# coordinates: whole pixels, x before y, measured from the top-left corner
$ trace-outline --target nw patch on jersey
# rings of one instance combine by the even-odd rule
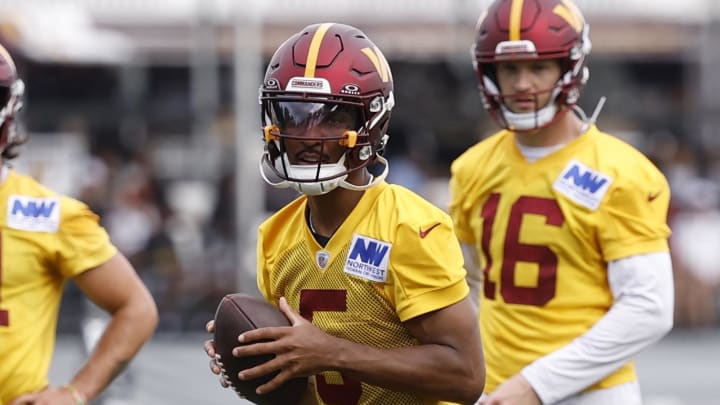
[[[597,209],[608,190],[613,180],[611,177],[590,168],[576,160],[572,159],[568,164],[554,183],[553,188],[575,202],[593,210]]]
[[[351,275],[377,282],[385,282],[387,279],[387,275],[390,252],[392,245],[389,243],[370,238],[362,235],[354,234],[350,245],[349,252],[344,268],[344,272]]]
[[[53,233],[58,231],[60,220],[60,198],[45,198],[11,195],[8,200],[7,219],[8,227],[15,229],[34,232],[44,232]]]

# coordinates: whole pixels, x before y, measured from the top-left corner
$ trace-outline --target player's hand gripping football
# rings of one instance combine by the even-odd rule
[[[258,391],[265,393],[274,390],[292,378],[310,376],[325,370],[331,362],[334,352],[333,348],[337,345],[336,339],[322,331],[291,308],[283,296],[279,302],[279,308],[291,322],[292,327],[265,327],[246,332],[239,336],[239,341],[244,345],[233,348],[233,355],[237,357],[270,354],[276,355],[273,359],[250,369],[243,370],[239,375],[239,379],[253,379],[279,370],[280,372],[269,382],[258,387]],[[252,343],[263,340],[271,340],[262,342]]]
[[[209,339],[204,342],[204,348],[207,355],[211,358],[210,363],[210,368],[211,372],[215,374],[220,376],[220,383],[223,388],[227,388],[231,385],[229,383],[221,372],[222,364],[221,359],[218,358],[213,339]],[[215,324],[214,320],[210,320],[206,325],[206,331],[212,335],[215,330]]]
[[[64,387],[57,387],[49,386],[38,392],[21,395],[9,404],[12,405],[76,405],[78,402],[73,395],[70,390]]]

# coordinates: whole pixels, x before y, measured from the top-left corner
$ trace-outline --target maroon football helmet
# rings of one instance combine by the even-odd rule
[[[383,180],[387,173],[387,163],[380,154],[387,140],[386,132],[394,103],[392,75],[385,57],[360,29],[342,24],[326,23],[308,26],[285,41],[277,50],[268,65],[260,92],[260,98],[265,151],[261,160],[261,173],[268,183],[277,187],[292,187],[304,194],[314,195],[326,193],[339,186],[350,189],[365,189]],[[319,156],[315,163],[291,164],[287,155],[286,140],[300,140],[319,143]],[[345,181],[348,173],[367,167],[379,163],[379,170],[369,184],[359,186]],[[337,162],[324,161],[322,157],[329,148],[330,142],[341,145],[345,151]],[[330,130],[331,134],[316,135],[318,125]]]
[[[474,65],[485,107],[501,127],[517,131],[533,130],[549,125],[575,105],[589,76],[589,71],[586,65],[591,46],[589,35],[589,27],[577,6],[570,0],[496,0],[480,17],[477,24],[475,41],[472,49]],[[551,101],[534,112],[526,113],[514,113],[505,106],[504,99],[515,95],[511,94],[501,94],[495,74],[495,63],[505,61],[545,60],[546,59],[559,59],[564,74],[552,89],[544,89],[538,93],[551,92]]]
[[[6,158],[14,157],[6,152],[14,145],[21,143],[21,140],[16,121],[16,115],[22,106],[22,99],[24,92],[24,83],[18,78],[16,66],[12,58],[6,49],[0,44],[0,153]]]

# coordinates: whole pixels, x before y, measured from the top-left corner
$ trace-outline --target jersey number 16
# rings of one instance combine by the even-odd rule
[[[558,261],[557,255],[548,246],[528,244],[520,242],[520,232],[524,214],[532,214],[544,216],[547,225],[558,227],[562,226],[564,222],[562,211],[554,199],[526,196],[521,196],[512,205],[508,221],[503,250],[500,279],[500,293],[505,303],[539,306],[543,306],[554,297],[556,289],[556,280]],[[496,300],[497,282],[491,281],[489,275],[493,262],[493,258],[490,252],[490,245],[493,227],[501,195],[493,192],[483,206],[481,213],[483,220],[481,247],[486,260],[483,270],[484,282],[484,295],[487,299]],[[536,263],[538,267],[538,278],[536,287],[527,287],[515,285],[515,273],[518,262]]]

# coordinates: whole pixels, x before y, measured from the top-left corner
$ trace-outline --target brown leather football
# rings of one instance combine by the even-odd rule
[[[280,405],[295,404],[299,402],[307,388],[307,378],[296,378],[289,381],[274,391],[260,395],[255,393],[256,388],[272,379],[277,372],[252,380],[241,380],[237,377],[239,372],[265,362],[272,359],[274,355],[249,356],[245,357],[233,357],[232,348],[242,345],[238,341],[238,337],[241,333],[258,328],[273,326],[290,326],[290,322],[278,308],[260,298],[245,294],[237,293],[227,295],[222,299],[216,310],[214,340],[216,351],[221,357],[223,373],[235,391],[242,397],[257,404],[268,405]]]

